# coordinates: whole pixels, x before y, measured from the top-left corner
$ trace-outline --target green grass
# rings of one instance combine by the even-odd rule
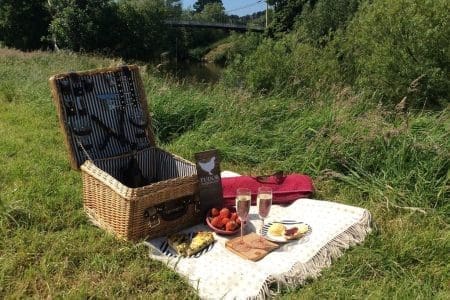
[[[317,279],[295,290],[283,291],[279,298],[353,298],[446,299],[450,292],[450,266],[448,256],[450,252],[449,155],[449,138],[450,124],[448,110],[438,112],[412,111],[408,117],[409,127],[405,126],[404,117],[371,104],[347,89],[337,89],[289,99],[274,96],[256,97],[239,90],[231,91],[219,85],[184,85],[143,74],[160,145],[190,160],[196,151],[218,147],[223,157],[223,168],[250,174],[260,174],[280,169],[308,173],[314,178],[317,190],[316,197],[368,208],[372,212],[375,230],[362,245],[350,249]],[[0,48],[0,298],[45,297],[89,298],[196,298],[196,293],[185,280],[159,262],[149,260],[147,249],[143,246],[117,240],[103,231],[90,225],[82,209],[80,174],[69,168],[66,151],[47,82],[50,75],[70,70],[79,70],[116,65],[119,61],[67,53],[53,54],[39,52],[27,53]]]

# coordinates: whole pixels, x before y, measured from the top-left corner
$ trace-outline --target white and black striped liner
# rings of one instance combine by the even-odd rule
[[[87,151],[93,160],[117,156],[131,152],[130,145],[122,145],[116,138],[111,137],[108,144],[103,150],[99,148],[107,136],[106,132],[97,124],[91,120],[90,115],[95,115],[107,126],[119,133],[119,109],[115,109],[111,110],[108,106],[108,101],[100,99],[96,96],[101,95],[112,94],[116,95],[118,93],[117,86],[108,84],[107,74],[113,82],[115,80],[113,71],[105,74],[87,75],[79,76],[79,80],[84,80],[89,79],[93,81],[94,87],[92,91],[84,93],[83,99],[87,107],[88,115],[84,116],[73,115],[71,116],[66,115],[66,121],[70,127],[74,124],[89,124],[92,129],[92,133],[81,138],[84,142],[92,144],[93,148]],[[139,149],[150,147],[151,145],[147,137],[140,138],[136,137],[136,133],[144,131],[134,126],[128,121],[130,117],[137,114],[142,115],[143,111],[139,101],[137,101],[137,106],[133,105],[132,99],[129,99],[129,84],[121,70],[120,72],[123,78],[122,82],[127,101],[125,112],[124,132],[127,139],[132,143],[136,143]],[[86,160],[86,156],[78,147],[75,134],[73,134],[71,141],[76,154],[76,160],[79,166]],[[77,102],[73,94],[65,95],[60,91],[63,98],[70,101]],[[135,70],[131,70],[131,77],[135,87],[137,86]],[[135,88],[136,98],[141,99],[145,95],[141,95],[139,89]],[[69,76],[64,79],[57,79],[58,87],[60,82],[69,80]],[[117,96],[116,104],[120,104]]]
[[[176,251],[170,247],[167,241],[167,239],[166,239],[162,241],[160,246],[159,249],[164,255],[175,258],[179,256],[178,255]],[[204,254],[208,252],[213,248],[214,244],[214,242],[207,247],[197,253],[193,255],[188,257],[189,258],[197,258]],[[195,232],[190,232],[189,235],[191,241],[195,234]]]
[[[196,174],[196,170],[195,166],[180,160],[176,159],[173,155],[158,148],[152,147],[136,152],[136,158],[143,175],[148,178],[153,182],[162,181],[173,178],[190,176]],[[94,161],[97,166],[114,177],[119,180],[121,179],[121,170],[127,167],[132,154],[115,158],[111,158]]]

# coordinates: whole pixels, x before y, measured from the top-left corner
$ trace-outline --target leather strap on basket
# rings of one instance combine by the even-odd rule
[[[278,171],[271,175],[267,175],[259,176],[254,177],[256,181],[266,184],[276,184],[278,185],[283,183],[286,178],[286,176],[283,171]]]
[[[89,154],[81,142],[78,137],[75,137],[75,139],[77,143],[86,157],[86,158],[92,162],[94,162],[92,158],[91,158]]]
[[[199,200],[195,200],[193,196],[187,196],[185,197],[176,199],[154,206],[147,208],[144,212],[144,218],[148,220],[149,227],[153,228],[161,224],[161,220],[168,222],[176,220],[183,216],[187,213],[189,205],[194,203],[195,207],[195,212],[199,212]]]
[[[191,201],[190,197],[186,197],[186,198],[179,199],[161,204],[157,206],[157,209],[158,213],[162,220],[167,221],[172,221],[177,219],[181,217],[187,212],[188,208],[188,206]]]
[[[126,144],[123,138],[125,135],[124,128],[125,114],[126,104],[125,93],[124,89],[125,89],[122,79],[122,75],[121,72],[117,72],[115,73],[114,73],[116,84],[120,102],[119,110],[119,112],[120,110],[118,124],[119,122],[119,130],[118,134],[120,137],[119,141],[122,145]]]
[[[138,107],[138,102],[135,89],[134,84],[132,77],[132,73],[130,69],[126,66],[122,66],[122,71],[127,81],[128,87],[128,91],[130,95],[132,103],[134,107]]]

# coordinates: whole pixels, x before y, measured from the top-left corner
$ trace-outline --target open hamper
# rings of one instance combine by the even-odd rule
[[[94,224],[127,240],[135,240],[165,235],[201,222],[200,205],[198,195],[198,181],[195,165],[189,161],[156,147],[141,77],[137,66],[124,66],[81,72],[75,72],[56,75],[49,80],[61,127],[63,131],[71,165],[73,169],[81,170],[82,175],[84,208]]]

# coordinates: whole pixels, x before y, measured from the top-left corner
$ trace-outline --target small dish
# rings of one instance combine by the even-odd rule
[[[279,243],[285,243],[301,239],[308,235],[312,232],[311,226],[310,225],[303,222],[291,220],[283,220],[281,221],[276,221],[265,224],[262,230],[262,236],[267,240]],[[304,224],[308,226],[308,231],[297,239],[288,239],[283,235],[274,235],[270,234],[268,230],[270,226],[275,223],[279,223],[283,225],[287,228],[290,228],[295,227],[301,224]]]
[[[213,226],[211,222],[212,219],[211,210],[208,210],[208,212],[206,218],[206,222],[209,227],[216,233],[220,235],[234,235],[238,233],[239,233],[240,229],[242,224],[239,224],[237,228],[235,230],[231,231],[227,231]],[[235,213],[236,211],[237,210],[233,207],[225,207],[229,209],[230,213]]]

